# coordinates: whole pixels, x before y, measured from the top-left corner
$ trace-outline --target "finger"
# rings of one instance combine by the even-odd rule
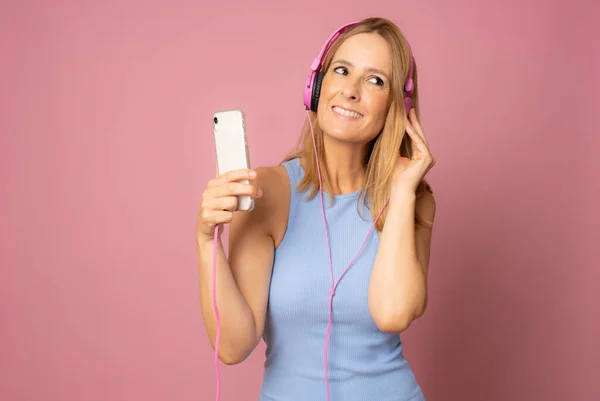
[[[258,198],[262,195],[262,191],[256,186],[252,184],[245,184],[237,182],[228,182],[215,188],[214,193],[214,197],[239,196],[245,195],[250,196],[254,198]]]
[[[212,187],[216,187],[228,182],[244,180],[251,180],[256,178],[256,172],[250,169],[235,169],[237,170],[232,170],[222,174],[213,179],[209,184]]]
[[[227,182],[243,180],[250,180],[256,178],[256,172],[251,169],[238,169],[229,171],[222,175]]]
[[[407,125],[409,130],[411,130],[414,137],[415,137],[415,141],[425,146],[429,146],[426,139],[416,128],[410,121]]]
[[[424,143],[422,138],[418,135],[413,127],[409,124],[407,124],[406,129],[407,132],[410,137],[413,141],[413,149],[419,152],[424,154],[428,154],[430,152],[429,151],[426,144]]]
[[[414,128],[416,133],[420,136],[425,144],[428,145],[428,142],[426,137],[418,120],[415,109],[413,107],[410,112],[410,122]]]
[[[416,145],[421,145],[421,146],[425,145],[425,144],[422,137],[418,135],[415,128],[414,127],[409,121],[407,121],[406,126],[406,130],[409,135],[413,141]]]
[[[208,198],[204,201],[202,206],[208,210],[221,211],[235,211],[237,207],[238,203],[238,198],[235,196],[228,196],[224,197],[214,197]]]
[[[233,220],[234,213],[231,211],[208,210],[208,209],[203,212],[201,216],[202,222],[208,226],[213,226],[219,224],[229,223]]]

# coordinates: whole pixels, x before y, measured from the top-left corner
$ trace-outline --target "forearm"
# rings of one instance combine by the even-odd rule
[[[369,286],[369,308],[374,319],[381,329],[387,331],[402,331],[407,328],[411,321],[422,314],[426,303],[426,278],[424,270],[419,262],[415,245],[415,208],[416,196],[412,193],[398,193],[393,195],[388,205],[388,211],[384,228],[381,234],[379,248],[375,260]]]
[[[217,306],[219,314],[220,326],[219,356],[226,363],[236,363],[245,358],[254,347],[256,342],[256,332],[254,319],[250,308],[236,284],[229,265],[220,240],[217,246],[217,263],[216,284]],[[213,241],[204,241],[198,240],[198,249],[200,285],[200,296],[201,310],[208,335],[213,347],[215,346],[217,324],[213,304]]]

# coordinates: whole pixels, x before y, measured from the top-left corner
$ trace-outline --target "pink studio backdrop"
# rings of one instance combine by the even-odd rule
[[[408,358],[429,401],[598,400],[600,371],[598,297],[598,212],[598,142],[593,117],[597,116],[600,65],[592,27],[600,13],[592,1],[416,2],[382,1],[345,3],[310,0],[306,2],[24,1],[0,6],[1,75],[0,162],[0,399],[4,401],[214,400],[213,354],[200,317],[194,229],[202,189],[215,170],[210,116],[218,109],[241,108],[245,110],[253,165],[277,164],[295,142],[304,118],[301,91],[311,61],[328,35],[342,23],[368,16],[386,16],[399,24],[411,41],[419,65],[423,124],[438,162],[430,176],[437,198],[438,210],[431,265],[429,310],[403,337]],[[257,399],[265,347],[261,346],[242,365],[222,366],[222,401]]]

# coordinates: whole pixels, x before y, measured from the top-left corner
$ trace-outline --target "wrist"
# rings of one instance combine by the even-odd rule
[[[208,235],[198,233],[196,239],[198,247],[213,246],[214,238],[211,234],[211,236],[206,236]]]
[[[399,203],[416,202],[416,195],[415,191],[405,187],[399,188],[393,188],[390,194],[390,202]]]

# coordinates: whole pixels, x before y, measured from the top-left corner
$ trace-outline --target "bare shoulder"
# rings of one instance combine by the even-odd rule
[[[430,190],[426,189],[420,197],[416,198],[415,211],[423,222],[427,225],[424,226],[431,229],[435,220],[436,206],[435,198],[433,194]]]
[[[253,211],[260,219],[265,224],[265,228],[273,239],[275,246],[278,246],[282,239],[287,227],[287,222],[289,210],[290,196],[290,184],[286,169],[281,165],[269,166],[255,168],[257,176],[253,183],[263,192],[262,197],[255,200],[255,210]]]
[[[282,166],[268,166],[255,168],[257,175],[253,182],[263,193],[262,197],[257,199],[255,207],[257,211],[264,212],[272,212],[274,207],[278,206],[281,202],[283,197],[289,197],[289,182],[285,168]]]
[[[286,191],[289,184],[285,167],[281,165],[277,165],[275,166],[268,166],[258,167],[254,169],[257,173],[257,177],[254,181],[255,185],[262,189],[264,194],[266,191],[278,193],[279,192]]]

